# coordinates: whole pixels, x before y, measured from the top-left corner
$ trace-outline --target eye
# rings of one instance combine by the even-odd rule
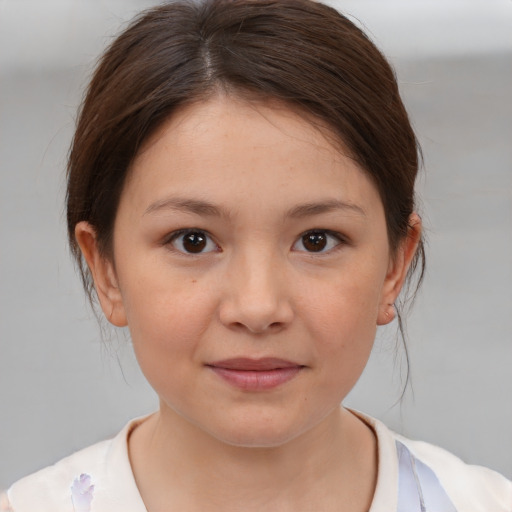
[[[182,253],[193,254],[206,253],[216,251],[219,249],[217,245],[206,232],[199,230],[182,230],[172,234],[167,243],[171,244],[173,248]]]
[[[343,242],[342,236],[336,233],[324,230],[316,230],[312,231],[309,231],[301,235],[301,237],[297,240],[293,246],[293,250],[317,253],[325,253],[335,248]]]

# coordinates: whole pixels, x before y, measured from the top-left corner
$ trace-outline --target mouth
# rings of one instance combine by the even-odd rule
[[[219,377],[234,387],[247,391],[261,391],[273,389],[289,381],[298,375],[306,367],[297,363],[277,358],[263,358],[259,359],[243,358],[234,358],[210,363],[205,366],[209,368]]]

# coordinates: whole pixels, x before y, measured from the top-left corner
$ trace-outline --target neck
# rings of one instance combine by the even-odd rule
[[[148,511],[155,512],[165,509],[223,511],[239,510],[242,502],[244,511],[261,510],[297,511],[308,510],[342,510],[359,511],[368,510],[375,487],[377,462],[375,437],[369,427],[349,412],[341,408],[334,411],[313,429],[277,447],[265,448],[244,447],[229,445],[194,426],[172,410],[162,406],[160,411],[147,420],[134,431],[129,442],[130,457],[136,481]]]

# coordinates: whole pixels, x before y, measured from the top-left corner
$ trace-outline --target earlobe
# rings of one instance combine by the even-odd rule
[[[405,282],[409,268],[417,250],[421,237],[422,225],[421,218],[414,212],[409,218],[409,224],[408,233],[401,243],[390,263],[384,284],[377,320],[377,325],[385,325],[391,322],[396,316],[396,312],[394,304]]]
[[[85,221],[81,221],[75,227],[75,237],[92,275],[96,291],[101,307],[106,318],[114,325],[120,327],[126,326],[127,322],[121,293],[112,261],[101,254],[97,241],[96,232],[93,226]]]
[[[396,310],[394,304],[390,303],[391,304],[381,304],[379,307],[378,319],[377,320],[377,325],[385,325],[392,322],[396,316]]]

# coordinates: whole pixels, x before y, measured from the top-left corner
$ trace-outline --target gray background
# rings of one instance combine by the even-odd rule
[[[419,182],[420,210],[427,226],[429,268],[424,287],[409,319],[408,341],[411,359],[412,386],[398,405],[404,372],[403,352],[395,349],[395,325],[382,331],[367,369],[346,404],[377,416],[405,435],[440,444],[470,462],[490,466],[512,478],[512,80],[512,2],[508,0],[353,1],[330,2],[358,17],[395,64],[403,93],[425,153],[426,169]],[[97,54],[123,22],[149,1],[0,0],[0,487],[79,448],[116,433],[129,418],[152,411],[158,402],[138,370],[125,332],[113,333],[111,341],[102,342],[98,325],[88,309],[66,248],[63,208],[65,158],[82,89]]]

